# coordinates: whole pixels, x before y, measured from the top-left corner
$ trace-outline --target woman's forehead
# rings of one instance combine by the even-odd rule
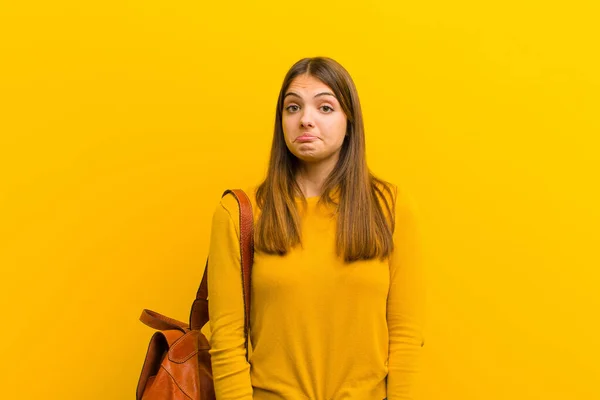
[[[330,99],[338,99],[332,89],[320,80],[314,78],[312,79],[299,79],[292,82],[284,95],[284,100],[289,98],[293,99],[304,98],[309,100]]]
[[[292,80],[286,92],[302,90],[308,92],[312,90],[317,91],[327,90],[333,92],[329,86],[324,83],[320,80],[312,76],[300,75]]]

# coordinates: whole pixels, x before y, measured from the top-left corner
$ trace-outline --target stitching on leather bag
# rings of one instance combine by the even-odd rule
[[[177,363],[183,363],[198,353],[198,350],[195,350],[186,357],[181,359],[179,358],[172,357],[171,354],[169,354],[169,360],[170,360]],[[186,333],[178,339],[173,344],[170,349],[171,350],[175,349],[176,346],[180,345],[181,341],[184,340],[185,336],[189,334],[190,333]],[[169,351],[167,352],[169,353],[171,352]]]
[[[193,400],[192,397],[189,396],[178,383],[175,379],[164,366],[161,365],[161,368],[165,371],[181,392],[183,394],[191,400]]]

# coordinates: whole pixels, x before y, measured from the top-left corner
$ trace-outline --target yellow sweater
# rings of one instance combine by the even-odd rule
[[[424,296],[418,229],[415,219],[415,208],[409,198],[397,189],[396,226],[393,237],[395,249],[391,257],[383,262],[377,259],[346,264],[335,253],[335,238],[336,224],[330,213],[317,203],[318,197],[308,198],[308,207],[303,210],[301,200],[297,199],[301,218],[302,246],[296,246],[285,257],[256,252],[252,271],[251,344],[250,362],[246,362],[243,329],[244,320],[239,248],[239,213],[236,201],[231,195],[222,198],[213,215],[208,267],[211,359],[217,400],[302,400],[340,400],[344,399],[367,400],[413,400],[414,382],[424,341],[422,331]],[[253,190],[245,190],[251,199],[255,220],[259,213]]]

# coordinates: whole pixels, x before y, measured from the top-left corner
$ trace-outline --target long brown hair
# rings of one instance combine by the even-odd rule
[[[338,62],[328,57],[303,58],[293,65],[285,76],[278,98],[274,131],[269,164],[266,178],[258,188],[256,194],[257,204],[261,210],[256,226],[255,246],[257,250],[272,254],[285,255],[291,247],[301,243],[300,219],[295,200],[297,195],[306,201],[296,180],[296,174],[300,161],[286,147],[282,125],[282,115],[285,92],[297,76],[307,74],[321,81],[332,89],[347,118],[347,133],[341,148],[338,162],[324,183],[319,203],[335,206],[337,213],[336,252],[347,262],[388,257],[393,249],[392,233],[394,229],[394,198],[391,185],[375,177],[368,168],[366,161],[365,138],[362,114],[357,91],[350,75]]]

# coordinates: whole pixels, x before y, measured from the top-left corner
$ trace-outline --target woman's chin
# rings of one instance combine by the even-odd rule
[[[305,152],[299,151],[294,155],[301,161],[307,163],[313,163],[321,161],[324,158],[319,153],[313,152]]]

